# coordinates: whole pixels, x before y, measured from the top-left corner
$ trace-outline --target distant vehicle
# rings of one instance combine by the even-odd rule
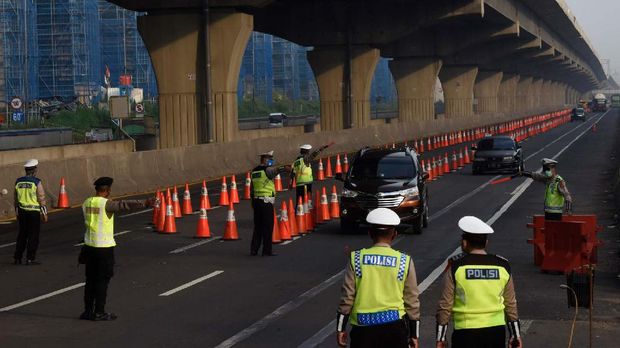
[[[620,94],[615,94],[611,96],[611,107],[616,108],[620,108]]]
[[[594,97],[592,101],[592,106],[591,110],[594,112],[603,112],[607,111],[607,99],[605,95],[601,93],[597,93]]]
[[[365,218],[370,210],[380,207],[392,209],[399,215],[403,223],[412,225],[411,230],[414,234],[421,234],[423,228],[428,226],[428,196],[425,183],[429,175],[421,168],[416,151],[408,147],[401,147],[393,149],[372,149],[366,148],[359,151],[351,166],[350,171],[340,178],[344,183],[341,202],[341,230],[346,232],[356,231],[360,223],[365,223]]]
[[[283,113],[270,113],[269,116],[269,126],[272,127],[283,127],[283,123],[286,118],[287,120],[287,115]]]
[[[510,172],[514,173],[524,170],[522,147],[512,138],[508,136],[487,136],[479,141],[477,145],[471,149],[475,150],[472,172],[475,175],[485,172]]]
[[[582,108],[587,112],[589,109],[589,102],[584,100],[580,100],[578,104],[578,108],[580,106]]]
[[[571,122],[574,121],[580,121],[585,122],[586,118],[586,114],[584,109],[580,107],[577,107],[572,110],[571,118]]]

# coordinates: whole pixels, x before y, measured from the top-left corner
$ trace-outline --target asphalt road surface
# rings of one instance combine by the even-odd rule
[[[75,209],[54,213],[42,229],[39,257],[43,264],[38,266],[15,266],[11,264],[17,227],[15,222],[0,223],[0,347],[224,347],[335,347],[334,322],[343,270],[350,250],[368,246],[370,241],[364,229],[354,232],[341,233],[338,221],[330,221],[306,236],[275,246],[276,257],[249,256],[252,226],[251,208],[246,200],[235,206],[241,241],[224,241],[218,239],[224,232],[226,208],[211,209],[208,214],[213,239],[193,240],[198,214],[177,220],[177,235],[162,235],[152,231],[150,210],[116,216],[116,270],[109,288],[107,310],[120,316],[115,322],[88,322],[77,319],[83,308],[84,267],[76,265],[83,234],[81,210]],[[562,275],[541,274],[533,264],[532,247],[525,242],[532,234],[525,226],[533,214],[542,213],[543,185],[521,178],[497,185],[488,185],[497,175],[472,175],[470,165],[461,170],[429,184],[431,225],[420,235],[400,235],[394,247],[412,255],[422,293],[422,347],[434,346],[434,314],[440,290],[438,286],[444,260],[458,249],[460,234],[455,222],[464,215],[475,215],[492,224],[496,231],[490,241],[490,251],[507,257],[512,262],[526,347],[566,346],[573,312],[566,304],[566,295],[558,286],[566,281]],[[569,123],[523,142],[526,170],[538,170],[543,156],[560,160],[559,172],[566,180],[575,199],[574,212],[598,214],[602,224],[609,227],[601,236],[609,241],[599,252],[600,267],[597,273],[594,330],[595,347],[614,347],[620,337],[617,327],[619,318],[616,242],[618,234],[614,224],[615,207],[611,193],[617,166],[616,154],[620,112],[613,110],[604,114],[592,114],[586,122]],[[588,335],[585,311],[581,311],[575,337],[580,346],[586,346]],[[217,205],[219,182],[210,182],[211,204]],[[198,187],[192,187],[194,208],[198,203]],[[325,181],[314,186],[331,188],[335,181]],[[281,194],[287,201],[294,193],[289,191]],[[589,130],[594,122],[598,122],[597,133]],[[238,177],[238,186],[242,190],[244,177]]]

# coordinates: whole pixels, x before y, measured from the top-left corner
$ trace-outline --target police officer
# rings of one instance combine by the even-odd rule
[[[368,214],[366,220],[370,225],[369,234],[375,244],[371,247],[352,252],[346,268],[345,277],[342,287],[342,295],[337,315],[337,344],[341,347],[346,347],[347,343],[346,325],[349,320],[351,324],[351,347],[384,347],[397,348],[418,347],[420,306],[415,269],[411,257],[391,248],[391,244],[397,235],[396,226],[400,224],[400,219],[396,213],[386,208],[377,208]]]
[[[567,188],[566,183],[562,177],[557,174],[557,161],[547,158],[543,158],[541,162],[543,169],[542,173],[532,172],[522,172],[523,176],[529,177],[536,181],[543,182],[546,186],[544,207],[545,219],[550,220],[557,220],[561,221],[563,212],[572,213],[572,198]]]
[[[41,264],[36,259],[36,254],[38,247],[41,221],[47,222],[48,218],[47,213],[45,192],[40,179],[36,177],[38,162],[36,159],[30,159],[24,165],[26,175],[17,179],[15,183],[14,202],[19,228],[14,256],[14,264],[21,264],[24,250],[27,250],[26,261],[26,265],[32,265]]]
[[[86,199],[82,206],[85,225],[84,245],[80,254],[80,263],[85,263],[86,267],[85,271],[86,281],[84,292],[84,312],[79,316],[82,320],[105,321],[114,320],[118,317],[112,313],[105,312],[105,308],[108,284],[112,276],[115,262],[114,255],[114,249],[116,245],[114,238],[114,213],[121,211],[127,211],[152,206],[155,199],[139,200],[129,200],[113,201],[109,199],[113,179],[109,177],[100,177],[94,183],[96,195]]]
[[[260,154],[260,164],[251,171],[251,200],[253,209],[254,227],[250,253],[254,256],[257,255],[262,243],[262,256],[275,256],[272,250],[272,236],[274,225],[274,206],[276,193],[274,179],[279,174],[279,169],[274,166],[273,151],[271,151]]]
[[[437,324],[437,348],[445,348],[448,322],[451,314],[454,322],[454,331],[452,335],[453,348],[506,348],[505,329],[506,323],[510,332],[509,347],[522,347],[514,286],[509,263],[505,258],[486,253],[487,236],[494,232],[490,226],[474,216],[465,216],[459,220],[458,225],[463,232],[461,246],[463,253],[451,258],[444,274],[443,289],[436,316]]]
[[[310,153],[312,146],[307,144],[300,146],[300,155],[297,157],[292,166],[292,170],[290,178],[291,184],[295,177],[296,185],[296,203],[300,198],[304,199],[304,193],[308,193],[311,199],[313,177],[312,162],[320,153],[330,146],[326,145]]]

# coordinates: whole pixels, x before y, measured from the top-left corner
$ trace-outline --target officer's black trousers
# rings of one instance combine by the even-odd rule
[[[497,326],[477,329],[468,329],[454,330],[452,336],[452,348],[506,348],[505,326],[501,326]]]
[[[114,247],[104,248],[96,248],[85,246],[86,269],[85,273],[86,277],[86,281],[84,294],[85,312],[90,313],[104,313],[106,301],[108,284],[113,275],[115,261],[114,254]]]
[[[272,254],[272,237],[274,225],[274,205],[271,203],[266,203],[262,200],[258,199],[253,199],[252,202],[254,218],[254,227],[251,245],[251,254],[257,254],[262,242],[263,246],[262,254]]]
[[[23,256],[24,250],[27,250],[27,260],[34,260],[36,256],[36,252],[38,248],[41,220],[40,211],[30,211],[19,209],[18,212],[18,216],[19,232],[17,238],[14,256],[15,259],[21,260]]]
[[[296,188],[296,199],[297,199],[294,204],[297,206],[300,197],[302,201],[303,204],[304,200],[304,192],[307,192],[308,196],[309,199],[312,200],[312,195],[311,197],[312,191],[312,182],[308,184],[302,185],[298,185]],[[306,190],[303,189],[306,188]]]
[[[407,327],[403,320],[399,320],[394,322],[382,325],[368,326],[353,326],[350,335],[350,348],[408,348],[408,335],[409,335]]]
[[[545,220],[556,221],[561,221],[562,219],[562,213],[553,213],[545,212]]]

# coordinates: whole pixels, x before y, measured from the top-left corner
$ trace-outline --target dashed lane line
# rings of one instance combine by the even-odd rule
[[[217,238],[212,238],[203,240],[177,249],[173,250],[168,253],[172,254],[176,254],[181,253],[196,247],[212,242],[217,240],[221,240],[221,237],[215,237]]]
[[[12,305],[6,307],[0,308],[0,312],[5,312],[21,307],[43,300],[64,293],[81,287],[85,285],[85,283],[78,283],[62,289],[43,295]]]
[[[11,242],[13,243],[9,243],[1,245],[0,244],[0,248],[8,247],[16,244],[16,242]]]
[[[224,273],[224,271],[222,270],[218,270],[209,274],[182,285],[176,288],[170,290],[159,295],[163,297],[172,295],[173,294],[183,290],[200,283],[206,280],[214,277],[220,274]]]

